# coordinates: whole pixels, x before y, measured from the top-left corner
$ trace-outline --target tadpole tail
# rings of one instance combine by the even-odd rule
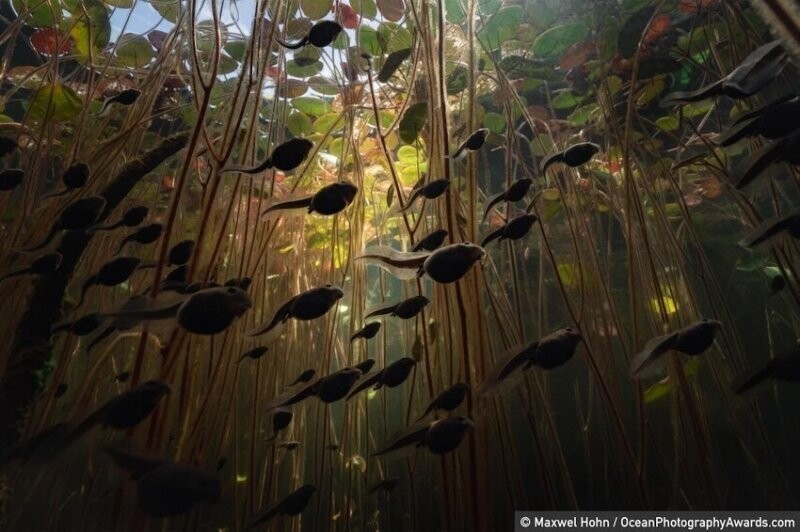
[[[505,194],[506,193],[502,192],[491,197],[488,202],[481,222],[484,222],[493,208],[499,203],[503,200]]]
[[[661,100],[661,106],[666,107],[676,103],[689,103],[701,101],[710,97],[723,94],[723,86],[724,78],[693,91],[685,92],[674,92],[667,95]]]
[[[292,298],[278,309],[270,323],[265,326],[258,327],[244,333],[244,336],[251,337],[257,337],[266,334],[273,329],[279,324],[288,320],[290,316],[289,309],[295,298]]]
[[[65,188],[65,189],[58,191],[48,193],[44,195],[40,198],[42,200],[55,197],[60,197],[66,195],[70,192],[70,189]]]
[[[271,157],[268,157],[265,161],[254,167],[249,167],[238,165],[227,168],[223,170],[223,173],[236,172],[253,175],[253,174],[257,174],[262,172],[273,167],[273,165]]]
[[[97,275],[92,275],[85,281],[82,288],[81,293],[80,299],[75,308],[80,308],[83,304],[85,300],[85,297],[89,289],[97,283]]]
[[[541,164],[541,172],[543,176],[547,172],[548,167],[557,162],[563,162],[564,152],[560,152],[547,157],[543,160]]]
[[[30,267],[27,267],[16,270],[12,271],[0,276],[0,283],[8,279],[32,272]]]
[[[123,219],[118,220],[118,221],[108,225],[100,226],[95,226],[88,229],[86,233],[93,233],[105,231],[111,231],[120,227],[124,224]]]
[[[118,248],[116,252],[117,256],[122,250],[126,244],[133,240],[135,233],[132,235],[130,235],[124,239],[123,239]]]
[[[736,394],[741,394],[751,389],[773,375],[774,367],[774,358],[764,365],[754,370],[751,370],[744,373],[735,378],[731,385],[732,391]]]
[[[505,226],[497,229],[487,234],[481,242],[480,246],[484,248],[490,243],[495,240],[501,237]]]
[[[421,195],[422,191],[424,187],[420,187],[412,192],[404,207],[399,211],[404,212],[410,209]]]
[[[761,173],[778,160],[779,156],[779,148],[778,143],[772,143],[763,147],[752,154],[745,160],[745,168],[741,175],[734,186],[737,190],[741,190],[757,178]]]
[[[280,202],[274,204],[270,206],[262,212],[261,216],[264,216],[271,212],[279,210],[293,209],[308,208],[311,204],[313,196],[308,197],[299,199]]]
[[[276,39],[279,44],[284,47],[288,49],[295,50],[300,48],[306,45],[308,41],[308,35],[296,43],[288,43],[279,39]]]
[[[757,119],[753,119],[750,121],[743,122],[731,128],[724,134],[715,141],[716,145],[726,147],[731,145],[745,138],[753,136],[757,134]]]
[[[23,253],[29,253],[41,250],[42,249],[49,245],[57,233],[61,231],[61,226],[57,221],[53,226],[50,232],[45,239],[41,242],[37,244],[28,247],[22,248],[17,248],[15,251]]]
[[[87,347],[86,351],[88,355],[92,350],[95,347],[106,338],[112,334],[116,329],[116,327],[112,325],[107,328],[96,336]]]

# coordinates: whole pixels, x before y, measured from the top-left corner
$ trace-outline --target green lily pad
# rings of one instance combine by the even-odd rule
[[[181,5],[180,0],[150,0],[151,6],[166,20],[173,23],[177,22],[181,9]]]
[[[140,68],[145,66],[150,63],[154,56],[154,50],[146,37],[139,35],[128,33],[122,35],[119,39],[115,54],[117,60],[120,65],[131,68]]]
[[[77,54],[83,58],[88,58],[91,52],[94,56],[108,44],[111,32],[108,8],[97,0],[86,0],[84,4],[85,10],[77,9],[72,16],[77,19],[75,25],[70,32]],[[90,43],[90,34],[92,39]]]
[[[312,20],[318,20],[324,18],[327,14],[331,12],[333,5],[333,0],[300,0],[300,6],[304,14]]]
[[[233,39],[224,44],[223,48],[228,55],[232,58],[240,62],[244,59],[244,57],[247,47],[247,41],[240,39]]]
[[[468,74],[467,68],[463,65],[457,65],[447,78],[446,82],[447,92],[448,95],[453,95],[458,94],[464,90],[467,86]]]
[[[445,0],[446,18],[448,22],[460,25],[465,21],[467,16],[462,0]]]
[[[313,131],[319,133],[328,133],[334,125],[338,122],[340,118],[340,114],[336,113],[328,113],[321,116],[314,121],[312,127]]]
[[[305,114],[294,110],[288,117],[286,121],[286,127],[294,137],[304,137],[311,131],[312,123],[311,119]]]
[[[24,21],[28,26],[37,27],[49,27],[56,26],[60,20],[62,7],[60,3],[56,0],[49,2],[42,2],[39,0],[11,0],[12,7],[18,16],[22,17]]]
[[[77,116],[81,111],[83,102],[71,88],[61,84],[54,84],[42,87],[35,93],[31,99],[28,111],[30,118],[37,121],[51,120],[56,121],[67,121]]]
[[[375,19],[377,12],[377,7],[374,0],[351,0],[350,4],[354,11],[361,16],[366,19]]]
[[[318,117],[331,112],[333,110],[330,104],[323,99],[311,96],[300,96],[302,97],[297,97],[292,100],[292,104],[294,108],[308,115]]]
[[[505,118],[501,115],[493,112],[489,112],[484,115],[482,121],[484,126],[491,131],[489,132],[500,134],[504,132],[506,128],[506,122]]]
[[[408,29],[395,23],[382,23],[377,30],[377,36],[378,44],[382,51],[386,53],[390,53],[405,49],[410,48],[412,43],[412,36]]]
[[[478,38],[489,47],[493,48],[498,46],[515,35],[520,23],[524,18],[524,12],[522,7],[518,5],[512,5],[503,8],[490,18],[484,27],[477,34]]]
[[[132,0],[103,0],[105,4],[109,5],[109,6],[118,8],[129,9],[133,7],[134,1]]]
[[[570,46],[586,38],[589,32],[589,28],[585,25],[581,23],[569,23],[552,28],[540,34],[533,43],[533,50],[535,55],[540,56],[547,56],[560,55]]]

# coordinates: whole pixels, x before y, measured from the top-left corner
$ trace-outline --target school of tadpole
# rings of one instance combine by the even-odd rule
[[[145,1],[53,0],[46,6],[15,0],[2,7],[3,78],[0,123],[0,313],[6,339],[0,366],[0,527],[9,530],[501,530],[513,526],[513,510],[697,510],[796,509],[800,499],[799,415],[793,407],[800,391],[800,282],[795,266],[800,236],[800,86],[800,9],[790,1],[696,0],[462,0]]]

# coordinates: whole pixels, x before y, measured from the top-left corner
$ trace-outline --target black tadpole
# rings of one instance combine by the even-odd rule
[[[0,191],[11,191],[21,184],[27,174],[21,169],[13,168],[0,171]]]
[[[61,196],[65,195],[72,191],[83,187],[88,181],[90,173],[89,166],[85,163],[75,163],[66,169],[62,177],[62,181],[65,187],[60,191],[56,192],[52,192],[43,196],[42,199]]]
[[[131,208],[125,212],[120,220],[111,224],[103,226],[95,226],[90,228],[89,232],[109,231],[121,227],[135,227],[140,225],[146,218],[149,213],[148,207],[140,205]]]
[[[439,248],[443,244],[445,239],[449,234],[447,230],[443,229],[439,229],[433,231],[427,235],[414,246],[412,250],[413,252],[428,251],[433,251]]]
[[[120,253],[126,244],[130,242],[135,242],[144,245],[152,243],[159,239],[163,230],[163,225],[159,223],[153,223],[142,227],[137,230],[123,239],[116,253]]]
[[[53,225],[50,232],[42,242],[25,248],[19,249],[20,252],[32,252],[46,247],[59,232],[63,230],[68,231],[83,231],[95,224],[106,206],[106,200],[100,196],[90,196],[90,197],[79,199],[68,205],[61,212],[59,217]]]
[[[63,258],[61,254],[57,252],[51,252],[43,255],[35,259],[29,266],[6,273],[0,277],[0,282],[10,278],[25,274],[40,275],[48,274],[57,271],[61,264]]]
[[[279,40],[279,44],[289,49],[298,49],[308,44],[310,44],[318,48],[322,48],[331,44],[338,36],[342,30],[342,26],[334,21],[325,20],[318,22],[311,27],[308,34],[299,41],[295,43],[289,43]]]

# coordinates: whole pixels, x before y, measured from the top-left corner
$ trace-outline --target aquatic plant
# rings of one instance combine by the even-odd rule
[[[791,509],[798,502],[797,413],[783,405],[797,398],[798,363],[797,186],[797,9],[784,2],[721,0],[349,0],[247,1],[13,0],[2,29],[0,132],[0,271],[5,344],[0,372],[0,465],[3,526],[9,529],[129,529],[486,530],[507,526],[515,509]]]

